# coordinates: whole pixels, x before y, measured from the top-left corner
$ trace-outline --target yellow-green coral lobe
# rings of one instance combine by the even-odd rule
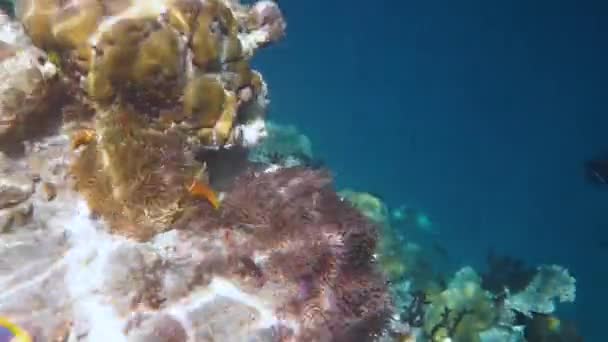
[[[196,19],[202,7],[201,2],[196,0],[177,0],[169,6],[168,15],[170,25],[183,34],[189,36],[192,34]]]
[[[225,93],[221,84],[216,80],[207,76],[201,76],[191,81],[186,87],[184,91],[184,113],[190,123],[197,127],[209,128],[213,127],[222,114],[225,98]]]
[[[131,79],[138,84],[153,83],[156,78],[160,78],[160,81],[177,78],[180,71],[180,54],[178,38],[167,29],[160,29],[149,33],[150,34],[141,45],[136,59],[133,64],[132,70]]]
[[[74,49],[84,45],[92,34],[96,31],[98,25],[103,15],[103,6],[99,3],[95,1],[86,1],[76,6],[74,5],[59,11],[52,21],[53,33],[55,39],[59,45],[67,48]]]

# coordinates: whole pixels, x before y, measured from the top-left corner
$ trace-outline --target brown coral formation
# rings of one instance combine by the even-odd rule
[[[281,14],[274,3],[265,1],[263,6],[255,5],[250,11],[221,0],[157,0],[141,2],[137,1],[50,1],[28,0],[19,2],[18,15],[36,46],[59,55],[63,73],[83,84],[83,91],[98,104],[127,103],[162,129],[176,125],[188,135],[197,138],[202,144],[217,146],[236,144],[241,137],[237,127],[258,116],[261,112],[245,108],[252,100],[264,104],[266,94],[261,76],[249,67],[248,60],[255,48],[280,38],[285,27]],[[252,44],[251,36],[259,37]],[[238,96],[245,93],[249,96]]]
[[[205,162],[195,160],[195,150],[202,148],[226,149],[235,146],[250,147],[265,136],[264,111],[267,101],[266,87],[260,74],[249,67],[249,60],[256,49],[281,38],[286,27],[281,14],[274,2],[264,1],[249,8],[226,0],[93,1],[85,0],[63,1],[24,0],[17,3],[17,15],[34,44],[52,56],[71,94],[82,102],[81,111],[90,106],[96,113],[91,122],[85,122],[78,116],[76,126],[85,126],[87,131],[73,132],[73,147],[85,146],[73,169],[79,191],[84,194],[93,210],[112,223],[116,230],[137,238],[146,238],[169,228],[195,200],[188,189],[192,183],[207,181]]]
[[[178,133],[168,131],[163,133],[145,127],[141,119],[137,114],[125,110],[119,117],[105,112],[97,114],[97,134],[102,137],[87,144],[73,164],[72,171],[76,178],[77,189],[87,198],[92,210],[114,224],[113,226],[129,236],[144,239],[158,232],[168,229],[177,218],[190,199],[187,187],[202,169],[199,163],[183,154],[187,144]]]

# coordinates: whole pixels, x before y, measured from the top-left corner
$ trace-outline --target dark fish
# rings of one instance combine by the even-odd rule
[[[445,259],[448,259],[449,255],[448,256],[448,251],[445,247],[441,245],[437,242],[436,241],[432,243],[432,249],[440,256]]]
[[[608,185],[608,159],[604,160],[590,160],[585,163],[585,168],[586,176],[587,180],[595,184],[603,184]]]
[[[602,250],[607,251],[608,251],[608,240],[606,239],[602,239],[597,242],[597,247]]]

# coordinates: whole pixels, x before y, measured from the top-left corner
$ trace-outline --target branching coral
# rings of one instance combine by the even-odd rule
[[[340,194],[366,216],[381,227],[381,235],[376,253],[381,266],[391,283],[390,289],[399,315],[395,318],[408,327],[404,336],[410,336],[409,329],[421,326],[426,339],[433,341],[493,341],[502,339],[517,342],[523,341],[524,331],[528,334],[549,334],[539,330],[543,325],[530,325],[539,320],[535,313],[553,313],[555,298],[565,301],[573,301],[575,280],[563,268],[556,266],[542,266],[537,270],[526,267],[520,260],[490,254],[488,258],[489,270],[480,277],[469,267],[459,270],[448,284],[442,285],[441,279],[431,272],[431,265],[436,266],[423,254],[425,249],[407,240],[403,232],[404,220],[415,219],[416,215],[403,216],[407,212],[402,209],[394,211],[400,217],[389,217],[389,211],[378,197],[345,189]],[[384,338],[391,335],[400,336],[398,324],[392,324]],[[517,311],[532,317],[527,321],[520,321]],[[554,332],[552,336],[561,336],[559,332]]]
[[[538,268],[537,273],[524,290],[509,296],[506,301],[506,305],[510,308],[523,314],[531,317],[532,313],[551,314],[555,309],[555,301],[564,302],[574,302],[576,294],[576,281],[569,273],[567,269],[557,265],[545,265]]]
[[[564,268],[554,265],[539,267],[529,284],[523,285],[524,289],[510,296],[507,285],[514,287],[507,281],[499,287],[506,289],[506,293],[493,294],[481,288],[481,279],[469,266],[456,273],[446,290],[430,298],[431,303],[428,308],[425,319],[425,330],[431,340],[438,341],[448,338],[459,341],[524,341],[524,336],[553,336],[557,341],[564,336],[576,336],[572,330],[564,331],[559,330],[559,319],[544,315],[555,310],[553,301],[558,297],[562,302],[574,300],[575,281]],[[523,266],[517,266],[516,270],[524,269]],[[518,279],[520,274],[516,272]]]
[[[491,296],[488,292],[483,290],[480,285],[481,280],[473,270],[467,267],[457,272],[446,290],[429,299],[432,303],[426,313],[425,322],[425,330],[432,341],[441,341],[445,338],[450,338],[460,341],[479,341],[479,333],[491,327],[497,318],[497,311]]]

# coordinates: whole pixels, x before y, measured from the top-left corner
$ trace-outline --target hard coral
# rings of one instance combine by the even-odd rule
[[[11,153],[20,152],[20,142],[46,133],[51,127],[55,127],[58,115],[56,108],[62,101],[62,88],[56,78],[57,69],[49,61],[45,52],[31,45],[22,28],[11,21],[7,15],[0,11],[0,77],[3,81],[0,85],[0,151]]]
[[[430,298],[431,303],[426,311],[424,328],[431,341],[442,341],[448,337],[457,341],[479,341],[479,333],[492,327],[497,318],[497,310],[490,294],[480,287],[481,279],[472,268],[466,267],[456,273],[454,277],[450,282],[446,290]]]
[[[238,144],[244,127],[262,113],[256,106],[247,106],[252,101],[264,107],[266,102],[266,88],[260,75],[249,67],[248,59],[256,48],[277,39],[277,34],[263,34],[265,38],[248,47],[247,53],[242,49],[245,42],[251,45],[247,37],[259,35],[276,22],[282,22],[281,11],[271,2],[265,1],[262,7],[255,5],[249,13],[223,0],[195,0],[111,1],[76,0],[67,2],[58,1],[24,0],[17,3],[17,14],[35,44],[39,47],[58,55],[67,75],[83,85],[83,91],[98,104],[107,104],[118,101],[132,105],[140,114],[156,119],[164,128],[175,124],[188,135],[207,145],[219,146]],[[267,19],[251,27],[248,22],[260,16]],[[245,88],[250,95],[238,98]]]
[[[558,265],[543,265],[537,268],[537,272],[525,289],[519,292],[507,296],[506,303],[507,307],[530,317],[535,313],[546,314],[550,314],[554,312],[555,308],[555,302],[574,302],[576,295],[576,279],[572,277],[567,269]]]

